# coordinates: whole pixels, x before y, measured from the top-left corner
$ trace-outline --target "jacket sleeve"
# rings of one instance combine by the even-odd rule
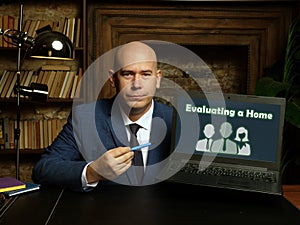
[[[84,168],[87,163],[82,157],[78,148],[73,134],[72,123],[72,119],[71,114],[63,128],[63,129],[51,145],[45,149],[45,153],[43,153],[40,159],[35,166],[33,170],[32,177],[33,181],[42,185],[57,186],[63,188],[71,189],[77,191],[82,191],[81,175]]]

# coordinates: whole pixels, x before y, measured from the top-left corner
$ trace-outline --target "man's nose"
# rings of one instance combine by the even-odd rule
[[[135,74],[132,81],[132,87],[135,88],[140,88],[141,86],[141,75],[137,74]]]

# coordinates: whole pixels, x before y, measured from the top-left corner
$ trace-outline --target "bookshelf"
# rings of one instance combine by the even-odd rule
[[[72,102],[74,98],[79,98],[78,94],[75,90],[79,87],[79,82],[86,68],[86,42],[85,37],[86,11],[86,0],[64,0],[56,2],[48,0],[43,1],[31,0],[23,4],[23,25],[22,30],[27,32],[29,36],[35,37],[35,31],[47,25],[51,26],[52,30],[60,32],[69,37],[73,44],[74,48],[74,59],[70,61],[37,59],[31,59],[23,50],[20,80],[21,86],[28,86],[33,82],[47,84],[49,93],[47,102],[43,104],[30,102],[27,97],[21,97],[20,148],[20,154],[42,154],[44,148],[50,145],[61,129],[66,120],[72,106]],[[1,35],[0,46],[0,155],[5,155],[14,154],[14,128],[16,121],[16,99],[13,89],[16,82],[16,62],[18,49],[14,46],[3,41]],[[20,6],[18,1],[13,1],[10,3],[0,3],[0,26],[3,30],[10,29],[18,29],[19,11]]]

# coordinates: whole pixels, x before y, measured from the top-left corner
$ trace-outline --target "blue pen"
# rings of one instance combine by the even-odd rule
[[[144,144],[137,146],[131,148],[132,151],[138,150],[142,148],[147,147],[151,145],[150,141],[149,143]]]

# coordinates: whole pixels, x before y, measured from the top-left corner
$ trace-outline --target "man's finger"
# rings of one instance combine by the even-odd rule
[[[127,161],[131,161],[134,156],[134,154],[131,150],[130,152],[128,152],[124,154],[117,157],[116,159],[118,162],[119,163],[126,163]]]
[[[130,148],[128,147],[119,147],[114,149],[113,149],[109,151],[111,155],[111,156],[116,158],[120,156],[129,152],[130,152]]]

